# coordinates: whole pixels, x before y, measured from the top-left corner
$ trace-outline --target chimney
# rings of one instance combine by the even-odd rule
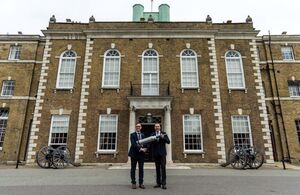
[[[283,31],[282,34],[282,35],[286,35],[287,33],[287,31]]]

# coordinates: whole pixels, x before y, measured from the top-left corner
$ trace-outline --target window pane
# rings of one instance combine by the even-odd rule
[[[67,143],[67,138],[69,126],[69,116],[63,115],[55,115],[53,116],[52,117],[52,123],[51,134],[50,145],[66,145]]]
[[[19,46],[12,46],[10,49],[9,59],[20,59],[20,57],[21,47]]]
[[[238,115],[240,116],[232,116],[232,124],[233,134],[234,144],[238,146],[245,147],[249,148],[248,147],[252,146],[251,136],[251,132],[248,116],[242,115]]]
[[[117,124],[117,116],[115,115],[102,115],[100,116],[99,135],[99,150],[116,150],[116,142]]]
[[[119,87],[119,82],[120,72],[119,74],[120,68],[120,56],[118,52],[114,50],[110,50],[106,55],[105,58],[104,63],[104,70],[103,87]]]
[[[76,65],[76,54],[72,51],[66,51],[60,61],[60,68],[58,76],[59,77],[58,86],[56,87],[61,88],[73,88],[74,86],[75,69]]]
[[[293,58],[293,52],[292,47],[282,47],[281,49],[282,55],[284,60],[293,60],[294,56]]]
[[[299,143],[300,145],[300,120],[296,120],[295,122],[296,124],[297,134]]]
[[[244,80],[244,76],[242,66],[242,61],[241,57],[239,53],[234,51],[230,51],[226,53],[226,61],[227,73],[228,87],[231,88],[243,88],[245,87]]]
[[[198,76],[197,66],[197,62],[196,55],[193,51],[189,50],[185,50],[182,54],[181,59],[182,77],[181,79],[182,87],[198,87],[198,80],[197,76]]]
[[[184,144],[185,150],[202,150],[202,140],[201,131],[202,133],[200,122],[200,115],[184,115],[184,122],[183,120],[184,126]]]
[[[153,50],[146,50],[148,51],[144,52],[143,59],[142,72],[143,76],[142,78],[141,95],[159,95],[159,89],[158,70],[159,66],[158,61],[158,54]]]
[[[300,86],[296,85],[290,85],[289,83],[289,87],[287,88],[289,88],[289,92],[290,96],[300,96]]]
[[[4,147],[3,146],[5,134],[6,129],[7,125],[8,114],[8,110],[6,109],[0,109],[0,148]]]
[[[11,80],[5,80],[4,82],[3,80],[2,92],[2,96],[12,96],[14,92],[15,81]]]

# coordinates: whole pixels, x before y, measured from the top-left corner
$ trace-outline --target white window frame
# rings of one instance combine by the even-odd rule
[[[141,95],[144,96],[148,96],[146,95],[153,96],[157,96],[159,95],[159,80],[160,82],[159,77],[159,54],[156,50],[152,49],[146,49],[142,54],[142,69],[141,73],[142,73],[141,79],[142,77],[141,85],[142,83],[141,90]],[[157,71],[148,71],[145,73],[151,74],[155,74],[156,72],[157,76],[157,79],[158,83],[156,84],[157,86],[157,93],[154,93],[152,95],[150,91],[149,93],[151,94],[147,94],[148,92],[147,93],[143,93],[144,91],[143,87],[144,83],[143,84],[144,78],[144,72],[145,74],[144,68],[144,64],[145,58],[153,58],[157,59]],[[150,50],[154,51],[156,54],[156,56],[145,56],[145,53]],[[150,79],[151,81],[151,78]],[[150,84],[151,86],[151,83]]]
[[[294,55],[292,46],[282,46],[281,48],[281,52],[283,60],[286,61],[293,61],[294,59]],[[286,58],[287,56],[291,56],[291,58]],[[287,54],[289,55],[286,55]]]
[[[20,59],[21,51],[21,46],[14,45],[10,47],[10,50],[8,60],[18,60]]]
[[[190,49],[184,49],[180,54],[180,60],[181,76],[181,87],[184,88],[199,88],[199,78],[198,61],[198,56],[196,52],[194,50]],[[196,71],[196,86],[184,86],[183,83],[183,58],[191,58],[195,59]],[[194,53],[195,56],[183,56],[183,53],[188,50]]]
[[[104,55],[103,63],[102,80],[102,88],[117,89],[121,88],[120,87],[120,79],[121,63],[121,54],[118,50],[114,49],[110,49],[106,51]],[[119,60],[118,67],[119,65],[118,74],[118,84],[116,85],[105,85],[105,68],[107,64],[106,63],[106,59],[108,58],[113,59],[117,59]],[[117,52],[119,56],[108,56],[106,55],[110,52],[113,51]]]
[[[238,51],[234,50],[230,50],[226,52],[225,55],[226,72],[226,75],[227,79],[228,89],[245,89],[245,78],[243,66],[243,63],[241,55]],[[240,62],[241,69],[241,73],[232,73],[234,72],[229,73],[229,71],[227,59],[238,59]],[[236,87],[230,86],[229,79],[229,74],[242,74],[242,85],[244,85],[240,87]],[[227,54],[230,52],[234,52],[238,54],[240,56],[238,57],[227,57]]]
[[[183,147],[184,153],[203,153],[204,149],[203,151],[203,135],[202,124],[201,115],[199,114],[189,115],[191,114],[184,114],[182,117],[183,121],[182,126],[183,124]],[[185,116],[198,116],[199,118],[200,135],[201,146],[201,150],[189,150],[185,148]]]
[[[288,88],[290,97],[300,97],[300,86],[296,85],[288,85]],[[294,96],[294,92],[299,92],[297,96],[297,94],[295,95]],[[297,90],[294,90],[295,89]]]
[[[51,117],[51,121],[49,138],[48,142],[48,146],[66,146],[68,141],[69,130],[70,126],[70,116],[68,115],[52,115]],[[51,143],[53,128],[53,124],[55,116],[56,117],[65,117],[65,120],[66,118],[68,123],[67,132],[66,143]]]
[[[234,133],[234,128],[233,123],[234,125],[233,120],[234,122],[234,117],[245,117],[247,118],[247,122],[249,126],[248,125],[249,132],[250,146],[253,147],[253,142],[252,131],[250,122],[250,118],[249,115],[232,115],[231,118],[232,134],[233,144],[235,144],[235,140],[234,136],[235,132]]]
[[[4,96],[9,97],[14,95],[15,81],[16,80],[3,80],[1,94],[1,96]],[[4,90],[5,82],[13,82],[13,89],[9,91],[12,93],[8,95],[4,94]]]
[[[296,125],[295,123],[296,127],[296,131],[298,140],[298,144],[300,145],[300,119],[296,119],[295,121]]]
[[[56,86],[57,89],[72,89],[74,88],[76,72],[77,57],[77,53],[75,51],[71,50],[69,50],[62,52],[62,53],[59,60],[59,64],[57,77]],[[67,59],[74,60],[73,75],[73,85],[68,87],[60,86],[59,82],[61,78],[61,71],[62,61],[64,60]],[[66,52],[70,52],[69,51],[74,53],[75,55],[75,57],[63,57],[63,56]]]
[[[3,142],[1,147],[0,145],[0,152],[3,148],[4,140],[7,127],[8,116],[9,112],[8,110],[4,108],[5,109],[0,109],[4,111],[7,110],[7,116],[3,117],[0,116],[0,120],[6,120],[6,125],[3,137]]]
[[[101,114],[99,117],[99,121],[98,134],[97,149],[97,153],[115,153],[117,152],[118,142],[118,115],[114,114]],[[100,149],[100,143],[101,127],[101,122],[102,117],[106,116],[104,117],[111,116],[117,117],[116,118],[115,124],[116,128],[115,131],[116,135],[115,140],[115,148],[114,150],[110,149]],[[115,132],[110,132],[113,133]]]

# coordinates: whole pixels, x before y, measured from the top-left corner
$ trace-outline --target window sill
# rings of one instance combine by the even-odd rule
[[[53,91],[53,93],[56,93],[61,91],[62,92],[66,92],[73,93],[75,89],[76,88],[54,88]]]
[[[118,87],[102,87],[101,89],[100,87],[100,92],[103,93],[104,93],[104,90],[116,90],[117,94],[118,93],[120,92],[120,88]]]
[[[205,152],[203,151],[184,151],[183,154],[205,154]]]
[[[233,91],[244,91],[246,94],[248,91],[248,89],[246,88],[228,88],[228,92],[231,93]]]
[[[185,90],[197,90],[198,93],[200,93],[200,89],[202,88],[199,87],[183,87],[182,86],[181,91],[183,94]]]
[[[98,158],[102,155],[113,155],[115,159],[118,154],[118,151],[97,151],[96,153],[95,151],[96,158]]]
[[[205,152],[201,151],[185,151],[183,152],[184,158],[187,158],[189,154],[190,155],[201,155],[202,158],[205,158]]]

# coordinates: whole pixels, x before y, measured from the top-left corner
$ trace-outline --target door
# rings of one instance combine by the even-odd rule
[[[144,133],[145,137],[146,138],[150,136],[151,136],[151,135],[154,131],[154,124],[142,124],[142,127],[141,132]],[[145,153],[145,162],[154,162],[153,153],[153,149],[152,144],[150,144],[148,145],[148,149]]]

